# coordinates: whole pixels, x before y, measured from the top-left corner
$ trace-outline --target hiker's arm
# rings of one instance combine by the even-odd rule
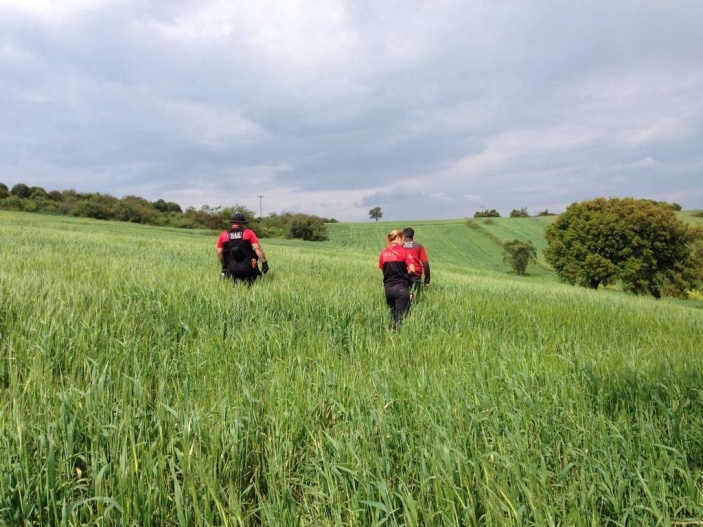
[[[261,244],[255,243],[252,246],[260,261],[265,262],[267,261],[266,257],[263,250],[260,245]]]

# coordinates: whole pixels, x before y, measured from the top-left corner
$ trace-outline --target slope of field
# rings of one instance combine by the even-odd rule
[[[702,217],[703,211],[701,210],[697,210],[695,211],[680,211],[676,213],[678,218],[689,223],[696,225],[703,226],[703,215]]]
[[[385,234],[395,228],[402,229],[407,226],[412,226],[416,232],[415,239],[425,245],[431,265],[436,262],[438,270],[442,266],[453,266],[480,271],[495,271],[501,273],[512,273],[511,268],[502,261],[503,255],[502,245],[505,241],[516,239],[531,241],[538,251],[538,263],[528,265],[528,275],[534,278],[556,281],[556,277],[544,261],[541,251],[546,245],[543,235],[544,229],[552,219],[548,217],[538,218],[484,218],[472,220],[430,221],[414,222],[408,225],[388,222],[375,222],[347,224],[328,224],[330,240],[327,244],[333,247],[343,247],[371,257],[378,254],[385,244]]]
[[[694,525],[703,521],[703,318],[701,310],[683,304],[565,286],[546,276],[516,277],[501,265],[496,239],[537,235],[526,223],[494,222],[487,234],[458,222],[424,222],[415,226],[432,259],[437,282],[420,296],[400,333],[392,333],[375,260],[389,224],[334,225],[332,240],[321,244],[264,239],[272,271],[251,288],[220,281],[213,234],[15,213],[0,213],[0,525],[198,526],[203,525],[394,526]]]

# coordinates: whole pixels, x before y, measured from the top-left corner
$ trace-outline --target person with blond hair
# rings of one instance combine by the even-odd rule
[[[392,318],[392,327],[395,331],[399,330],[403,319],[409,311],[411,303],[411,281],[410,274],[416,272],[413,256],[403,246],[403,232],[396,229],[386,235],[387,247],[380,252],[378,266],[383,274],[383,282],[387,305],[389,306]]]

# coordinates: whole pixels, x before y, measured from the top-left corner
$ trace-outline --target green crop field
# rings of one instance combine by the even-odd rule
[[[502,243],[511,239],[530,240],[539,251],[547,245],[541,233],[553,218],[483,218],[467,220],[412,222],[407,224],[382,222],[363,224],[330,224],[328,228],[331,240],[323,244],[338,252],[340,246],[370,257],[377,256],[383,245],[384,237],[391,229],[412,226],[416,231],[416,239],[425,245],[429,254],[441,258],[442,266],[458,267],[470,271],[491,271],[506,272],[510,269],[502,263]],[[557,279],[543,260],[540,252],[537,265],[528,267],[528,272],[532,277],[556,283]],[[435,258],[430,258],[431,265]]]
[[[610,290],[593,291],[560,284],[542,259],[528,267],[528,276],[518,278],[502,263],[500,243],[511,238],[530,239],[541,250],[547,218],[415,222],[416,238],[428,248],[434,282],[416,301],[400,333],[391,332],[377,262],[386,231],[407,224],[375,223],[329,225],[330,241],[319,243],[263,239],[272,271],[251,288],[221,281],[214,249],[217,234],[0,211],[0,526],[107,526],[577,526],[702,525],[703,517],[703,312],[700,301],[655,300]]]

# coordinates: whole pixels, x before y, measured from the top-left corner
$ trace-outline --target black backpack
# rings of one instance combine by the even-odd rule
[[[252,268],[251,260],[257,258],[256,254],[249,240],[243,240],[244,228],[232,229],[228,231],[228,240],[223,245],[225,261],[225,267],[230,267],[230,264],[234,264],[234,267],[244,270]]]

